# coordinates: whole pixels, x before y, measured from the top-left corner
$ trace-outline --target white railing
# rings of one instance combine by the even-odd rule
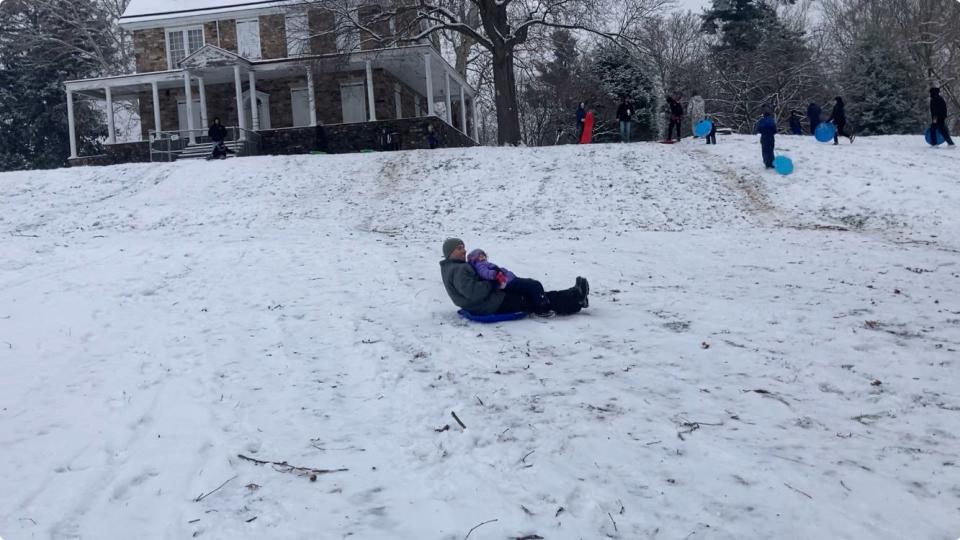
[[[179,155],[192,146],[205,145],[213,143],[205,129],[193,129],[195,130],[161,131],[149,130],[150,154],[151,162],[168,162],[175,161]],[[225,143],[236,151],[238,156],[258,155],[260,147],[260,136],[257,132],[234,126],[228,126],[226,130]],[[194,141],[190,142],[191,133]]]

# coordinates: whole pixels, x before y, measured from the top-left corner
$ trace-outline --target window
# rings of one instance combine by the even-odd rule
[[[308,21],[306,13],[288,13],[285,18],[285,30],[287,41],[287,57],[293,57],[299,56],[310,53]]]
[[[168,55],[168,65],[169,69],[177,69],[180,61],[204,46],[204,35],[202,26],[182,28],[166,31],[166,40]]]
[[[240,56],[250,59],[261,59],[261,47],[259,29],[259,19],[250,19],[248,20],[237,20],[236,24],[237,30],[238,51]]]

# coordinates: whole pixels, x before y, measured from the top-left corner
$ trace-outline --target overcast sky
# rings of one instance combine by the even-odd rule
[[[677,0],[678,8],[685,10],[691,10],[697,13],[699,13],[703,10],[701,9],[706,7],[710,4],[710,0]]]

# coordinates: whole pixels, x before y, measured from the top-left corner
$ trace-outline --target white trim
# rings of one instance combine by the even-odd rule
[[[310,126],[314,128],[317,124],[317,116],[315,96],[315,88],[312,67],[308,66],[306,70],[308,95],[308,102],[310,110]]]
[[[105,90],[108,128],[108,144],[116,144],[115,131],[114,113],[112,95],[112,89],[106,86]]]
[[[242,127],[244,123],[243,96],[242,85],[239,65],[234,65],[234,77],[236,97],[236,106],[238,127]],[[245,131],[241,129],[239,137],[240,140],[245,140],[246,136]]]
[[[251,104],[251,131],[260,131],[260,121],[258,113],[257,100],[259,96],[256,90],[256,76],[254,71],[248,71],[248,92]]]
[[[377,121],[377,118],[375,108],[375,97],[373,85],[372,66],[371,61],[367,60],[365,64],[366,78],[366,85],[369,113],[368,117],[369,121]]]
[[[159,89],[157,81],[151,81],[151,86],[153,103],[154,123],[154,131],[158,132],[162,131],[161,124],[161,116],[159,96]]]
[[[68,119],[69,138],[71,157],[72,159],[78,157],[77,152],[77,145],[75,123],[74,110],[73,95],[72,91],[68,90],[66,92]]]
[[[206,96],[204,79],[201,77],[197,77],[199,91],[200,105],[201,129],[207,129],[209,126],[208,120]]]
[[[273,6],[261,7],[246,7],[241,5],[230,8],[211,8],[202,10],[195,13],[159,13],[149,16],[140,15],[121,17],[118,24],[126,31],[130,31],[157,28],[166,24],[177,25],[200,24],[217,20],[228,20],[232,19],[257,17],[261,15],[282,14],[288,10],[281,5],[292,3],[290,0],[276,1]]]
[[[190,75],[188,71],[184,71],[183,73],[185,97],[185,111],[187,118],[187,124],[189,144],[196,144],[194,131],[195,127],[193,123],[193,109],[192,86]]]
[[[461,127],[460,131],[465,135],[469,136],[467,130],[467,120],[466,105],[465,90],[463,86],[464,85],[460,85],[460,93],[461,115]]]
[[[453,114],[451,96],[451,87],[450,83],[451,79],[449,70],[444,69],[445,85],[445,106],[446,108],[445,115],[447,123],[452,127],[454,125],[453,118]]]
[[[402,119],[402,100],[401,83],[394,83],[395,114],[395,119]]]
[[[164,27],[166,54],[168,69],[172,70],[177,68],[173,63],[171,54],[170,37],[170,32],[182,32],[184,49],[184,59],[188,57],[195,51],[191,51],[189,45],[189,30],[200,30],[203,43],[197,50],[205,45],[205,33],[203,24],[197,25]]]
[[[431,65],[432,63],[432,54],[429,52],[424,54],[426,86],[427,96],[426,94],[427,102],[427,116],[435,116],[434,94],[433,90],[432,69]]]

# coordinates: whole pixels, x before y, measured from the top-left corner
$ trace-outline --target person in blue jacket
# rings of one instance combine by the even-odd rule
[[[758,122],[756,126],[756,132],[761,135],[761,144],[763,161],[766,169],[773,168],[775,139],[778,128],[776,122],[768,109],[764,109],[762,118]]]
[[[807,116],[810,128],[810,135],[815,135],[816,130],[821,121],[821,117],[822,111],[819,105],[812,101],[807,108]]]

